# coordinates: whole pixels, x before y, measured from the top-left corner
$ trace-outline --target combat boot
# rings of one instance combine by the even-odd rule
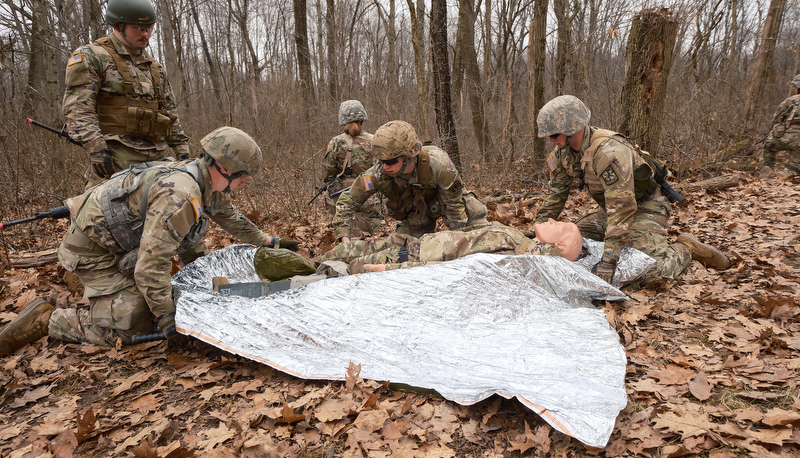
[[[23,309],[18,316],[0,331],[0,357],[3,357],[14,352],[20,348],[41,338],[48,335],[49,320],[54,308],[54,307],[44,300],[40,298],[36,298]]]
[[[693,260],[698,261],[705,266],[714,268],[720,270],[726,270],[730,265],[730,261],[721,251],[709,245],[702,243],[694,236],[688,233],[682,233],[676,238],[676,243],[686,247],[689,251]]]

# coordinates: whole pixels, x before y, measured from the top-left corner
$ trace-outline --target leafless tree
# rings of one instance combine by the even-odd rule
[[[431,5],[431,43],[433,70],[433,80],[436,116],[438,132],[442,146],[456,166],[461,170],[461,161],[451,103],[450,94],[450,72],[448,56],[447,35],[447,13],[445,0],[432,0]]]

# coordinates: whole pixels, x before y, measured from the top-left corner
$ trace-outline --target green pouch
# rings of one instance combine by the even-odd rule
[[[277,249],[265,247],[260,247],[256,252],[254,260],[254,264],[256,272],[261,280],[278,281],[283,280],[296,275],[310,275],[315,273],[316,269],[312,263],[296,253],[287,249]]]

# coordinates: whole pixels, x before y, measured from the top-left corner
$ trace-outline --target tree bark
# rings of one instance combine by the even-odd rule
[[[419,5],[415,7],[413,0],[407,0],[407,4],[411,21],[412,33],[412,44],[414,52],[414,58],[417,94],[419,114],[419,120],[422,127],[422,131],[421,140],[426,141],[431,139],[431,135],[428,118],[428,109],[426,93],[427,91],[427,79],[425,69],[425,53],[423,37],[424,37],[424,2],[421,0]],[[423,11],[418,10],[423,7]]]
[[[644,10],[635,16],[632,22],[626,51],[627,59],[625,80],[622,87],[620,105],[621,109],[619,131],[630,138],[643,149],[649,151],[654,157],[658,157],[661,126],[668,79],[677,35],[678,23],[671,12],[665,8]]]
[[[544,96],[544,81],[546,50],[546,42],[547,12],[549,0],[535,0],[532,19],[530,29],[529,64],[531,100],[530,105],[529,121],[533,127],[534,136],[533,151],[533,164],[542,164],[546,156],[546,148],[545,139],[538,136],[538,126],[536,122],[536,115],[545,103]]]
[[[315,102],[313,79],[311,68],[310,51],[308,43],[307,20],[307,13],[306,0],[293,0],[295,28],[295,42],[298,64],[299,83],[303,97],[305,118],[308,119]]]
[[[486,161],[491,154],[492,146],[491,135],[485,113],[485,106],[484,89],[482,85],[480,72],[475,45],[475,30],[476,12],[472,0],[460,0],[460,17],[462,10],[464,19],[462,41],[456,45],[461,51],[466,72],[467,87],[468,91],[473,128],[477,139],[481,157]]]
[[[767,14],[757,60],[755,70],[751,79],[745,108],[744,119],[746,123],[750,123],[756,116],[762,103],[763,88],[766,86],[774,72],[774,58],[776,45],[783,13],[785,9],[786,0],[771,0]]]
[[[447,41],[447,13],[445,0],[433,0],[431,4],[431,42],[433,73],[435,107],[437,127],[443,148],[460,171],[461,164],[457,138],[450,97],[450,76]]]
[[[335,0],[326,0],[326,17],[325,15],[326,31],[327,59],[328,89],[329,96],[334,103],[339,102],[339,95],[338,90],[339,84],[338,73],[338,52],[336,43],[337,31],[335,18],[336,14]]]
[[[553,0],[553,7],[557,22],[557,38],[556,59],[554,71],[554,80],[555,92],[559,95],[564,94],[567,72],[569,65],[568,61],[572,58],[571,51],[572,46],[571,29],[572,25],[568,16],[569,0]]]

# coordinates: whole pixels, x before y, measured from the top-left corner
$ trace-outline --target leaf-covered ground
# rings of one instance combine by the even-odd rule
[[[374,381],[359,379],[359,361],[341,371],[347,382],[313,382],[301,380],[184,336],[171,341],[112,349],[87,345],[66,344],[46,338],[0,360],[0,456],[124,456],[157,457],[206,456],[282,456],[315,457],[350,456],[646,456],[800,456],[800,391],[796,385],[800,359],[800,326],[797,321],[800,285],[800,178],[759,180],[747,175],[738,187],[712,194],[692,193],[687,206],[676,209],[670,236],[686,231],[725,250],[735,260],[729,270],[717,273],[694,262],[678,281],[637,290],[627,289],[628,302],[598,303],[619,335],[628,355],[627,404],[605,449],[588,449],[579,442],[556,431],[516,401],[495,397],[468,407],[420,394],[395,391]],[[63,280],[63,269],[55,262],[39,268],[7,269],[0,275],[0,322],[7,323],[35,295],[51,296],[60,307],[81,304],[81,298]],[[260,223],[265,230],[303,240],[303,253],[314,257],[330,247],[333,237],[323,218],[298,223],[275,217]],[[534,209],[510,203],[491,205],[491,217],[518,227],[531,228]],[[564,216],[574,218],[589,197],[574,193]],[[207,240],[214,249],[234,242],[215,229]]]

